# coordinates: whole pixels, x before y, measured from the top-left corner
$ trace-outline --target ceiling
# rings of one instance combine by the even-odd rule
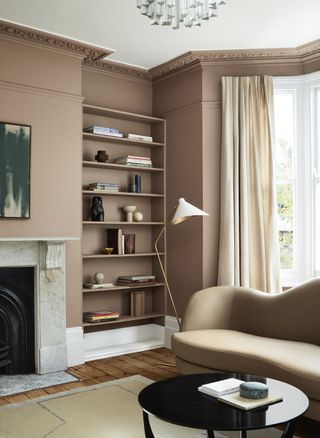
[[[151,26],[148,18],[141,15],[136,6],[136,0],[0,0],[0,19],[12,22],[116,51],[107,59],[149,69],[191,50],[199,50],[295,47],[320,38],[320,0],[225,0],[227,4],[219,9],[219,16],[203,23],[200,28],[187,28],[183,26],[178,30],[174,30],[169,27]]]

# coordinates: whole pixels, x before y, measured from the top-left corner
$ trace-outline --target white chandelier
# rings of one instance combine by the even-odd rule
[[[137,6],[140,10],[142,15],[148,16],[151,20],[151,24],[156,25],[172,26],[174,30],[179,28],[180,23],[183,23],[186,27],[201,26],[201,20],[209,20],[209,18],[217,16],[217,12],[218,6],[226,4],[224,0],[217,1],[211,0],[137,0]]]

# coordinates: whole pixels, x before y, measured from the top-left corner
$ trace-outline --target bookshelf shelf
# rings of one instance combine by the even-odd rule
[[[120,316],[119,319],[113,321],[97,323],[83,323],[83,327],[89,327],[107,325],[112,325],[119,324],[127,322],[133,322],[150,319],[159,318],[166,316],[162,313],[158,313],[154,312],[152,313],[148,313],[144,315],[139,317],[129,316]]]
[[[110,192],[102,190],[87,190],[85,189],[81,192],[85,195],[89,195],[94,196],[98,195],[111,196],[116,196],[137,197],[143,197],[158,198],[162,198],[165,196],[162,194],[144,193],[140,193],[120,192]]]
[[[83,133],[83,138],[86,140],[111,143],[127,145],[145,147],[163,147],[165,143],[155,142],[149,142],[124,138],[115,137],[103,135],[88,133]]]
[[[104,254],[85,254],[81,257],[84,259],[107,258],[105,259],[116,258],[126,258],[139,257],[143,257],[156,256],[156,253],[150,253],[145,253],[125,254],[112,254],[108,255]],[[165,254],[162,252],[158,254],[163,256]]]
[[[133,172],[164,172],[164,168],[150,167],[145,167],[116,164],[117,163],[102,163],[90,161],[83,161],[83,167],[89,167],[101,169],[119,170],[123,170]]]
[[[85,113],[95,115],[110,117],[125,120],[134,121],[151,124],[156,123],[163,123],[164,120],[160,118],[133,113],[97,106],[87,104],[83,104],[83,109]]]
[[[126,226],[149,226],[149,225],[153,226],[157,226],[164,225],[164,222],[137,222],[117,221],[99,222],[95,221],[82,221],[83,225],[100,226],[104,226],[108,225],[113,226],[111,225],[116,225],[121,226],[119,225]]]
[[[156,282],[151,284],[150,283],[146,284],[142,283],[137,283],[136,285],[124,286],[116,285],[113,287],[94,289],[84,288],[82,292],[85,293],[91,293],[89,294],[100,292],[106,292],[104,293],[110,292],[114,292],[124,290],[130,290],[150,288],[162,286],[165,286],[165,283],[160,282]]]
[[[98,289],[82,288],[83,302],[83,311],[107,309],[115,311],[122,315],[118,320],[98,323],[84,323],[83,327],[88,331],[112,331],[124,322],[127,327],[142,325],[141,321],[164,325],[166,310],[166,288],[162,278],[162,273],[154,249],[154,242],[166,217],[166,124],[164,119],[87,104],[83,104],[83,129],[93,125],[116,128],[126,136],[122,138],[83,132],[82,183],[83,214],[82,231],[83,284],[93,282],[94,274],[101,271],[104,275],[104,283],[114,283],[116,286]],[[116,240],[117,244],[109,246],[111,233],[109,229],[119,229],[119,235],[135,234],[135,254],[101,254],[101,248],[111,246],[118,250],[120,240]],[[132,285],[116,284],[120,275],[155,275],[157,282],[145,284],[139,283]],[[101,196],[105,214],[104,222],[91,221],[89,212],[91,199],[96,196]],[[150,158],[153,167],[133,166],[115,163],[116,158],[131,155]],[[129,316],[134,310],[133,291],[139,292],[144,291],[144,316]],[[134,205],[137,212],[141,212],[145,219],[140,222],[126,222],[123,206]],[[89,183],[108,182],[117,184],[121,191],[88,190]],[[142,193],[133,193],[128,191],[130,186],[135,180],[135,174],[140,174]],[[104,163],[94,161],[98,149],[104,149],[110,160]],[[128,139],[128,133],[152,137],[152,142]],[[160,246],[161,258],[166,266],[166,245],[165,234]]]

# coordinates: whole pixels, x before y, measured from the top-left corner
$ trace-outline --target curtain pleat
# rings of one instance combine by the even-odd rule
[[[280,264],[277,222],[277,210],[274,174],[274,127],[273,82],[271,77],[252,76],[254,77],[222,77],[222,136],[221,159],[221,207],[218,280],[218,285],[232,285],[248,287],[270,292],[277,292],[281,291],[280,280]]]

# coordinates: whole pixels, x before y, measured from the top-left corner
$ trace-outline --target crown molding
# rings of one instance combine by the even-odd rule
[[[186,68],[197,63],[204,64],[211,64],[234,62],[254,62],[269,61],[282,62],[295,61],[304,62],[316,58],[320,58],[320,40],[315,41],[295,48],[264,49],[230,50],[196,51],[191,51],[163,64],[153,68],[148,71],[150,79],[154,81]]]
[[[86,59],[83,61],[83,65],[89,67],[97,69],[101,71],[117,74],[129,76],[132,78],[150,81],[151,79],[148,70],[142,68],[131,66],[129,65],[102,59],[97,60],[91,59]]]
[[[91,61],[98,60],[111,54],[113,51],[97,47],[84,43],[62,37],[27,27],[15,24],[0,20],[0,36],[7,38],[14,39],[20,42],[24,42],[28,44],[40,46],[62,52],[67,52],[82,57],[84,61]]]
[[[40,46],[54,50],[71,54],[81,57],[84,66],[106,72],[123,75],[139,80],[146,81],[156,81],[172,75],[197,64],[202,65],[219,64],[233,62],[241,63],[246,62],[298,62],[302,63],[320,59],[320,39],[294,48],[265,49],[216,50],[208,51],[190,51],[167,62],[149,70],[103,59],[113,53],[113,51],[99,47],[58,36],[31,28],[0,20],[0,37],[14,39],[28,44]]]

